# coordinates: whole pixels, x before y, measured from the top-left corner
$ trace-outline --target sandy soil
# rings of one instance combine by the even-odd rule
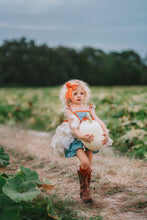
[[[53,153],[50,145],[52,133],[39,132],[35,131],[21,129],[17,127],[12,127],[5,125],[0,125],[0,146],[3,146],[10,156],[10,164],[7,168],[7,171],[14,173],[14,171],[18,169],[18,165],[22,164],[23,166],[28,167],[38,172],[40,179],[46,177],[56,184],[56,188],[57,192],[63,199],[68,197],[73,203],[73,208],[79,211],[79,216],[82,216],[88,219],[93,216],[101,216],[106,220],[143,220],[147,219],[147,165],[143,160],[130,159],[126,157],[115,154],[114,155],[113,148],[109,148],[105,149],[98,154],[95,154],[94,157],[92,169],[91,193],[94,201],[93,205],[85,204],[84,205],[79,196],[79,184],[77,175],[77,171],[79,164],[78,158],[62,158],[54,154]]]

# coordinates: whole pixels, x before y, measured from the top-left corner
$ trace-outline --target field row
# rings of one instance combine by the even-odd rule
[[[142,86],[137,87],[91,87],[92,92],[91,99],[91,103],[96,105],[96,113],[99,118],[104,121],[110,131],[110,135],[114,142],[114,147],[124,153],[127,153],[127,155],[133,155],[138,158],[147,158],[147,100],[147,88]],[[0,123],[5,123],[5,124],[21,126],[26,128],[31,129],[46,131],[54,131],[56,127],[64,121],[63,107],[59,99],[59,93],[60,87],[50,87],[48,88],[6,88],[0,89]]]

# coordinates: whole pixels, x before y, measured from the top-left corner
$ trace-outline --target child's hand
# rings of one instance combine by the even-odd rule
[[[69,105],[67,105],[65,109],[66,110],[70,110],[68,111],[72,112],[72,107]]]
[[[89,108],[90,113],[92,117],[95,115],[95,105],[90,105]]]
[[[80,137],[79,138],[84,141],[87,142],[91,143],[94,139],[94,135],[92,134],[93,135],[85,134],[87,135],[83,135]]]
[[[104,138],[102,141],[102,144],[105,145],[108,141],[108,132],[104,132],[103,134]]]

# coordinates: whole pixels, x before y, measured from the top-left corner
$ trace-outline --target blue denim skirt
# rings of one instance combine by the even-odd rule
[[[85,147],[81,141],[76,139],[75,137],[75,139],[70,145],[69,149],[65,149],[65,157],[72,157],[76,156],[78,148],[79,149],[84,149],[84,151],[89,151],[89,149]],[[94,154],[99,152],[99,150],[97,151],[92,151],[93,153]]]

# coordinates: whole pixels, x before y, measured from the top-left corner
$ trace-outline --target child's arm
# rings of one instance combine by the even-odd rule
[[[90,134],[83,135],[81,134],[78,128],[73,128],[71,125],[71,124],[73,120],[71,116],[72,114],[72,110],[71,112],[70,108],[66,108],[65,110],[65,114],[68,120],[70,127],[74,134],[77,138],[90,143],[94,140],[94,135],[88,135]]]
[[[109,133],[106,127],[106,126],[103,121],[98,118],[95,112],[95,108],[93,105],[89,106],[90,113],[93,119],[97,121],[101,126],[103,130],[104,134],[103,133],[104,139],[102,142],[104,144],[106,144],[108,141],[108,135]]]

